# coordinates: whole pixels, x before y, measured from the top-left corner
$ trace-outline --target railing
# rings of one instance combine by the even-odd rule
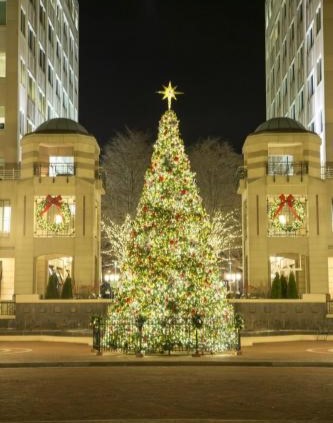
[[[322,168],[322,172],[321,172],[323,180],[324,179],[332,179],[333,177],[333,162],[327,162],[325,166],[323,167]]]
[[[76,168],[74,164],[68,163],[57,163],[53,164],[47,163],[34,163],[34,175],[36,176],[40,176],[44,177],[46,176],[50,177],[63,176],[74,176],[76,172]]]
[[[0,316],[14,316],[16,312],[16,303],[13,301],[0,301]]]
[[[231,336],[227,332],[221,319],[210,319],[200,320],[198,324],[194,323],[193,319],[184,319],[175,317],[164,319],[156,319],[152,321],[146,321],[137,319],[127,320],[112,320],[107,317],[95,316],[92,318],[93,338],[93,349],[101,354],[105,351],[121,351],[125,353],[161,353],[182,352],[199,354],[230,350],[240,351],[240,343],[239,330],[235,329]]]
[[[0,167],[0,180],[15,180],[20,178],[20,168],[16,165],[7,165],[4,167]]]
[[[273,163],[269,162],[266,163],[266,174],[271,176],[280,175],[284,176],[303,175],[308,174],[308,162],[290,162],[286,161],[286,162]]]
[[[333,314],[333,301],[328,301],[327,304],[327,314]]]

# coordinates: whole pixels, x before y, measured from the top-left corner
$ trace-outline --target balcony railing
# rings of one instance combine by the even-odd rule
[[[57,163],[53,164],[47,163],[34,163],[34,175],[37,176],[43,177],[70,176],[74,176],[76,173],[76,167],[74,164],[70,163]]]
[[[0,180],[15,180],[20,178],[20,169],[18,165],[16,164],[6,164],[5,166],[1,166],[0,169]]]
[[[16,303],[13,301],[0,301],[0,316],[13,316],[15,315],[16,307]]]
[[[308,162],[290,162],[286,161],[286,162],[271,163],[269,162],[266,163],[266,174],[269,175],[273,176],[277,175],[288,176],[300,175],[301,176],[307,174],[308,174]]]

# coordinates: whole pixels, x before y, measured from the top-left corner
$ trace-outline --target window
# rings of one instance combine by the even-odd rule
[[[5,127],[5,106],[0,106],[0,130],[3,130]]]
[[[293,103],[290,109],[290,116],[292,119],[296,119],[296,108],[294,103]]]
[[[63,34],[65,41],[67,41],[68,33],[68,25],[66,21],[64,21],[63,24]]]
[[[40,237],[49,237],[70,236],[74,236],[75,224],[75,214],[76,210],[75,203],[75,197],[71,196],[54,195],[56,196],[47,195],[49,196],[35,197],[35,236]]]
[[[293,175],[293,165],[294,161],[292,155],[269,155],[268,158],[268,170],[267,174],[270,175]]]
[[[57,38],[56,45],[56,56],[59,61],[61,58],[60,51],[61,49],[59,40]]]
[[[10,200],[0,200],[0,234],[3,235],[8,234],[10,233],[11,213],[11,209]]]
[[[316,33],[317,35],[320,31],[321,27],[321,8],[319,7],[316,13]]]
[[[20,14],[20,26],[21,32],[25,38],[26,34],[26,15],[23,9],[21,9]]]
[[[49,176],[53,177],[61,175],[74,175],[74,157],[72,156],[50,156],[49,159]]]
[[[25,124],[25,115],[23,110],[20,110],[19,124],[20,126],[20,134],[22,137],[25,133],[24,122]]]
[[[32,27],[29,26],[28,29],[28,45],[30,50],[34,55],[35,53],[35,35],[33,31]]]
[[[304,110],[304,89],[303,89],[299,92],[298,101],[298,111],[301,112]]]
[[[0,25],[6,25],[6,0],[0,0]]]
[[[0,52],[0,78],[2,78],[6,77],[6,53],[4,52]]]
[[[35,99],[35,82],[31,74],[28,73],[28,96],[33,102]]]
[[[21,57],[20,62],[20,81],[23,86],[27,85],[26,84],[26,69],[25,62],[24,62]]]
[[[56,90],[56,95],[58,98],[59,100],[60,98],[60,82],[58,78],[56,78],[56,87],[55,92]]]
[[[314,77],[312,73],[308,80],[308,99],[309,99],[313,96],[314,92]]]
[[[53,86],[53,69],[51,65],[50,64],[49,62],[48,67],[48,81],[51,86]]]
[[[307,34],[307,52],[309,52],[312,48],[314,44],[314,38],[313,31],[313,27],[311,26]]]
[[[322,78],[322,59],[320,58],[317,62],[316,68],[317,78],[317,85],[321,82]]]
[[[39,88],[38,95],[38,108],[41,114],[42,113],[44,116],[46,103],[45,99],[45,95]]]
[[[41,2],[39,8],[39,20],[41,25],[45,30],[46,18],[46,12],[44,7]]]
[[[46,57],[45,53],[41,47],[39,49],[39,65],[42,71],[45,73],[46,67]]]
[[[63,69],[64,75],[67,75],[68,61],[67,57],[66,57],[64,53],[63,60]]]
[[[48,26],[48,38],[49,42],[53,47],[54,39],[54,30],[52,26],[49,21]]]

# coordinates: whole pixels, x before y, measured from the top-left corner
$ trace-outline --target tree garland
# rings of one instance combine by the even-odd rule
[[[36,222],[39,229],[48,231],[56,233],[63,232],[71,221],[71,212],[68,204],[62,201],[62,197],[59,195],[55,197],[48,195],[45,199],[37,203],[36,210]],[[48,211],[52,205],[58,208],[62,219],[61,223],[49,222],[48,219],[43,217],[44,214],[48,212]]]
[[[281,194],[278,199],[269,204],[268,213],[268,217],[272,228],[280,232],[295,232],[302,228],[304,224],[305,214],[305,206],[304,201],[297,199],[290,193],[287,197],[283,194]],[[279,216],[284,207],[288,207],[290,212],[295,218],[284,224],[280,221]]]

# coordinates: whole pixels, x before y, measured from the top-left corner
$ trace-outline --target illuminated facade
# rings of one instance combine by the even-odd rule
[[[333,294],[333,178],[332,168],[328,166],[321,166],[320,157],[321,140],[318,135],[306,129],[299,123],[289,118],[273,118],[265,122],[246,138],[243,148],[244,166],[239,185],[238,193],[242,195],[243,231],[243,262],[245,291],[253,295],[266,296],[270,294],[275,273],[288,277],[291,271],[295,274],[299,294]]]
[[[0,240],[1,244],[0,263],[0,300],[10,300],[15,295],[29,295],[44,296],[49,275],[54,272],[59,279],[59,290],[67,275],[70,275],[74,282],[74,295],[85,298],[92,292],[98,292],[101,277],[100,254],[100,217],[102,186],[99,167],[99,147],[95,138],[87,133],[83,127],[73,120],[58,117],[44,123],[33,132],[22,137],[22,158],[20,171],[7,171],[0,182]]]
[[[44,121],[56,117],[65,117],[78,121],[78,73],[79,69],[78,22],[78,0],[0,0],[0,170],[12,168],[21,160],[20,141],[23,135],[33,131]]]
[[[333,59],[332,41],[333,35],[333,2],[329,0],[266,0],[266,119],[283,116],[289,117],[302,123],[307,129],[320,135],[322,140],[320,155],[322,165],[326,162],[333,162],[333,98],[332,94],[333,86],[333,69],[331,64]]]

